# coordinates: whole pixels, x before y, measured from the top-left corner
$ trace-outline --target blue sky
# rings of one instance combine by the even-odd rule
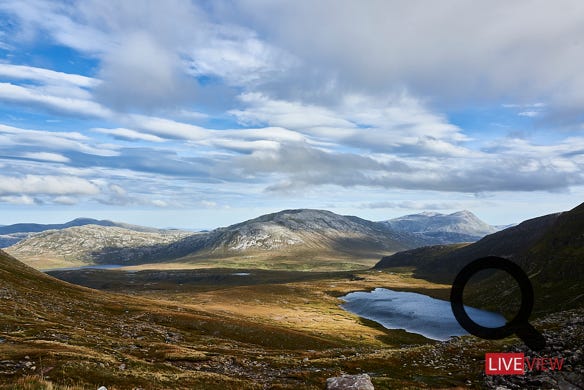
[[[162,227],[213,228],[286,208],[320,208],[377,220],[423,211],[452,212],[467,208],[491,224],[505,224],[574,207],[584,200],[584,6],[580,1],[406,1],[164,1],[24,1],[0,0],[0,225],[21,222],[62,222],[82,215]]]

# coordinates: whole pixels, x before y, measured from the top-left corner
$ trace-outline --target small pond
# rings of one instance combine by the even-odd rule
[[[469,334],[458,323],[452,312],[450,302],[433,298],[423,294],[397,291],[381,288],[377,288],[370,292],[352,292],[340,298],[346,302],[340,306],[346,310],[359,316],[379,323],[388,329],[403,329],[408,332],[420,334],[428,338],[442,341],[454,336],[459,336]],[[478,324],[487,327],[502,327],[506,322],[505,318],[499,314],[465,306],[465,311]]]

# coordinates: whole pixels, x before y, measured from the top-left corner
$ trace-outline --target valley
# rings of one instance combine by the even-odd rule
[[[85,266],[89,263],[105,265],[113,257],[121,267],[113,269],[88,268],[40,272],[4,252],[0,252],[0,320],[0,389],[81,389],[105,386],[109,389],[163,389],[186,388],[215,389],[325,389],[327,378],[341,375],[368,373],[376,389],[406,388],[494,388],[501,383],[484,376],[484,352],[517,350],[523,343],[515,337],[489,341],[470,336],[456,337],[442,343],[404,330],[390,330],[342,309],[340,298],[350,292],[383,288],[420,293],[448,301],[451,284],[440,279],[445,274],[422,278],[418,275],[444,257],[462,251],[479,254],[483,246],[507,251],[509,246],[484,245],[495,237],[518,234],[526,238],[523,244],[514,239],[499,239],[499,243],[510,242],[523,253],[545,252],[546,242],[558,243],[558,235],[578,240],[580,208],[549,219],[546,226],[557,233],[541,231],[542,223],[519,225],[515,229],[490,235],[475,243],[461,243],[413,249],[380,260],[372,254],[384,247],[390,254],[396,242],[407,242],[415,248],[416,233],[388,231],[373,223],[327,215],[327,219],[314,218],[315,213],[284,213],[261,217],[252,222],[207,233],[141,231],[134,235],[123,234],[120,227],[90,225],[39,232],[8,249],[44,244],[48,252],[82,248],[87,231],[100,233],[117,253],[76,262]],[[583,342],[584,307],[575,299],[558,309],[538,310],[531,321],[548,339],[550,351],[561,351],[567,358],[567,371],[551,379],[577,385],[583,367],[578,354]],[[494,287],[488,279],[468,298],[485,308],[480,292]],[[364,248],[389,233],[395,241],[380,243],[371,251]],[[292,242],[300,236],[304,244],[298,250],[293,243],[276,250],[273,243]],[[170,251],[175,257],[152,262],[149,256]],[[145,246],[140,237],[170,241]],[[232,244],[247,246],[237,257]],[[534,375],[524,377],[526,381],[542,380]],[[85,241],[94,253],[95,241]],[[56,236],[64,241],[52,241],[46,237]],[[276,231],[276,238],[265,234]],[[192,248],[203,248],[193,255]],[[559,221],[563,229],[554,228]]]

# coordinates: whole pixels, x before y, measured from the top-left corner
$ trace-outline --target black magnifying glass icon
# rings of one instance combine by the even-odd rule
[[[528,277],[518,265],[507,259],[493,256],[476,259],[464,267],[456,277],[452,286],[450,298],[453,314],[462,327],[471,334],[484,339],[500,339],[515,334],[531,349],[535,351],[543,350],[546,344],[545,338],[528,322],[534,303],[534,294],[532,285]],[[470,278],[478,272],[486,269],[496,269],[505,271],[511,275],[519,285],[521,293],[521,305],[519,311],[512,320],[507,322],[504,326],[492,328],[482,326],[473,321],[465,311],[463,303],[463,295],[464,289]]]

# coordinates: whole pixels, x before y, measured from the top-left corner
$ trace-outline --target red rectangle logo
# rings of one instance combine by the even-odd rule
[[[524,375],[524,353],[486,353],[485,358],[485,373],[488,375]]]

